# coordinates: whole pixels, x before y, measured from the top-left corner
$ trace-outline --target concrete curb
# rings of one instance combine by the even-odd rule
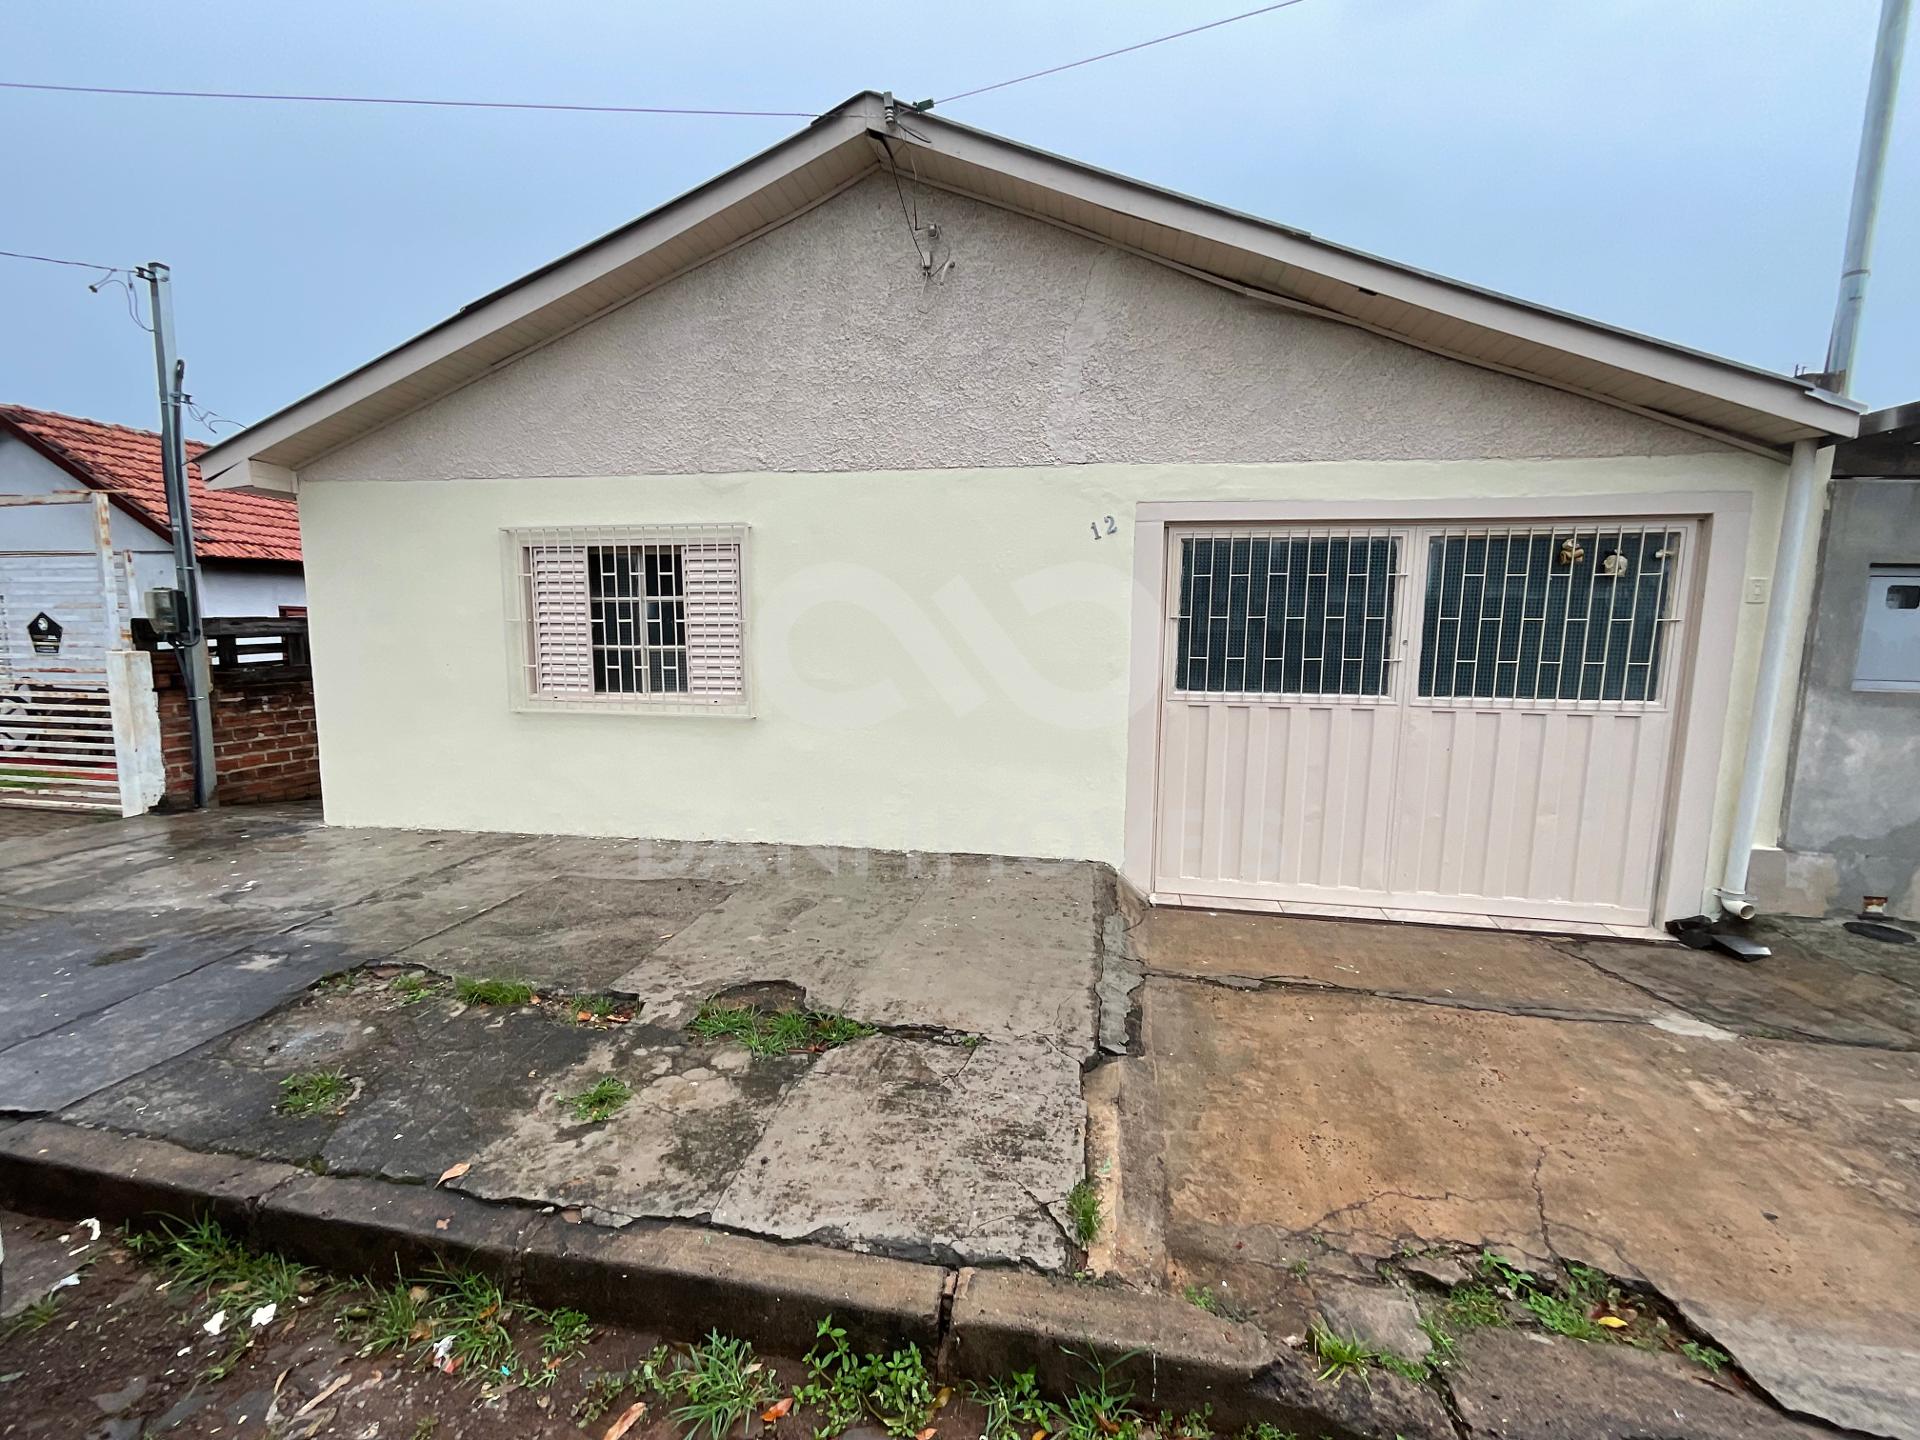
[[[961,1271],[801,1244],[781,1244],[692,1225],[642,1222],[616,1231],[434,1188],[365,1178],[318,1175],[283,1164],[189,1150],[172,1144],[40,1119],[0,1130],[0,1202],[25,1212],[122,1222],[156,1215],[209,1216],[256,1242],[334,1271],[365,1274],[414,1273],[435,1262],[480,1270],[515,1286],[537,1305],[573,1304],[593,1315],[689,1340],[716,1328],[772,1350],[799,1355],[812,1345],[818,1320],[830,1312],[861,1349],[914,1342],[959,1378],[982,1379],[1033,1368],[1045,1385],[1066,1390],[1086,1381],[1086,1356],[1114,1365],[1145,1407],[1194,1410],[1211,1404],[1217,1428],[1270,1418],[1335,1440],[1356,1434],[1332,1406],[1300,1405],[1297,1389],[1276,1405],[1275,1372],[1303,1368],[1306,1362],[1253,1327],[1225,1321],[1171,1297],[1120,1291],[1016,1271]]]

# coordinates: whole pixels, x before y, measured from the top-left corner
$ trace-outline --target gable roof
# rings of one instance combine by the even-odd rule
[[[128,513],[162,535],[170,535],[158,433],[18,406],[0,406],[0,427],[14,434],[88,487],[108,492]],[[201,560],[249,560],[299,563],[302,559],[296,506],[286,499],[208,488],[195,459],[208,447],[190,439],[185,444],[196,547]]]
[[[204,460],[219,485],[291,490],[292,471],[821,204],[878,169],[1037,218],[1269,301],[1385,335],[1469,363],[1527,378],[1759,449],[1783,449],[1796,440],[1853,435],[1860,406],[1796,378],[1741,364],[1383,260],[1286,227],[1117,175],[892,102],[871,90],[857,95],[794,135],[690,192],[459,310],[428,330],[242,432],[210,445]]]

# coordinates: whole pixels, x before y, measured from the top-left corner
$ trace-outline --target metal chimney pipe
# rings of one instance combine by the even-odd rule
[[[1855,357],[1859,327],[1868,281],[1873,237],[1909,19],[1910,0],[1883,0],[1858,154],[1839,292],[1825,365],[1825,389],[1846,394]]]

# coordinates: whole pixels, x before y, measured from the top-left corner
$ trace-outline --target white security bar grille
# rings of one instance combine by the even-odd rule
[[[1174,690],[1182,694],[1317,695],[1382,700],[1393,692],[1396,636],[1395,611],[1402,577],[1403,533],[1382,528],[1236,529],[1176,533],[1178,578],[1173,597],[1176,653]]]
[[[746,713],[744,526],[660,526],[656,527],[562,527],[507,531],[508,597],[516,702],[524,708]]]
[[[1680,619],[1679,569],[1684,531],[1670,524],[1577,521],[1509,527],[1470,527],[1429,536],[1418,683],[1421,698],[1648,705],[1660,703],[1667,631]]]

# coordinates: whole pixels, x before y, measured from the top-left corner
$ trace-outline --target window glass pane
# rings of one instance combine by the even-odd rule
[[[605,693],[683,693],[687,687],[685,605],[678,545],[595,545],[587,548],[594,691]]]
[[[1177,590],[1175,688],[1186,692],[1381,695],[1387,690],[1399,543],[1393,537],[1243,533],[1182,539]]]
[[[1417,683],[1422,697],[1650,702],[1658,697],[1664,631],[1673,613],[1678,534],[1665,529],[1589,528],[1575,531],[1494,532],[1437,536],[1430,539]]]

